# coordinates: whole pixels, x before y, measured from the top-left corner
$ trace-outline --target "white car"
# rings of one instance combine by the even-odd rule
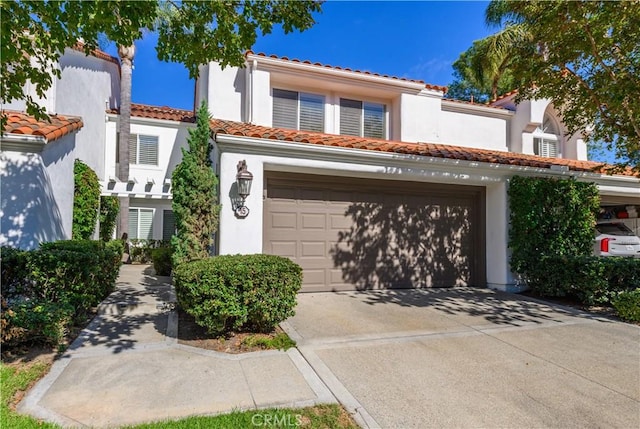
[[[623,222],[607,222],[605,223],[598,223],[595,228],[596,232],[594,247],[594,253],[598,256],[623,256],[640,258],[640,238],[634,234],[632,230],[627,227]]]

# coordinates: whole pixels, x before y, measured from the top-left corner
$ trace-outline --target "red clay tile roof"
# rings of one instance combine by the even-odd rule
[[[484,107],[502,110],[509,110],[501,106],[495,106],[491,104],[487,103],[480,103],[463,100],[454,99],[450,98],[444,98],[441,100],[446,101],[475,106]]]
[[[424,143],[407,143],[394,141],[338,135],[315,133],[268,127],[216,119],[212,119],[210,123],[212,129],[215,133],[249,137],[328,146],[411,155],[488,163],[540,168],[549,168],[553,165],[566,166],[572,171],[603,172],[604,164],[596,162],[574,160],[558,158],[546,158],[533,155],[462,147],[444,144]],[[622,175],[634,175],[629,170]]]
[[[120,66],[120,63],[118,58],[110,55],[104,51],[97,49],[95,49],[90,52],[90,55],[103,60],[111,62]],[[84,44],[81,42],[77,42],[71,49],[84,53]]]
[[[49,142],[82,128],[83,125],[82,118],[73,116],[51,115],[49,121],[45,120],[37,120],[33,117],[23,112],[3,110],[2,115],[7,117],[7,123],[2,133],[40,136],[44,137]]]
[[[194,112],[190,110],[172,108],[167,106],[155,106],[135,103],[131,103],[131,116],[136,117],[167,120],[181,122],[195,123],[196,118]],[[111,109],[106,112],[108,113],[115,114],[119,114],[119,109]]]
[[[494,99],[490,101],[490,105],[494,103],[510,96],[518,93],[518,90],[516,89],[511,91],[510,91],[501,95]]]
[[[446,86],[442,86],[425,83],[425,81],[410,79],[365,71],[357,70],[324,64],[317,62],[312,62],[308,60],[290,59],[287,57],[282,57],[275,55],[268,55],[264,53],[255,53],[251,51],[247,51],[245,55],[253,55],[287,61],[295,63],[306,64],[321,67],[367,75],[375,76],[397,80],[422,84],[424,85],[426,89],[446,92],[447,88]]]

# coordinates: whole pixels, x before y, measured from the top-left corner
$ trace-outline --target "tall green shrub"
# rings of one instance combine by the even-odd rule
[[[100,239],[104,241],[108,241],[112,239],[119,211],[119,201],[117,196],[102,196],[100,199]]]
[[[210,139],[209,116],[207,104],[203,101],[197,113],[197,127],[193,130],[189,130],[188,149],[182,149],[183,158],[174,171],[172,177],[173,198],[172,205],[176,223],[176,235],[172,238],[174,268],[183,262],[207,258],[210,254],[210,250],[213,243],[213,235],[217,229],[219,207],[217,203],[217,190],[218,180],[212,169],[211,154],[212,147]]]
[[[96,174],[93,170],[80,160],[76,159],[74,165],[74,197],[73,214],[72,235],[73,239],[85,240],[90,239],[95,229],[98,213],[100,201],[100,186],[98,178]]]
[[[595,183],[578,182],[574,179],[558,179],[523,177],[515,176],[510,180],[509,189],[510,221],[509,246],[512,252],[511,267],[513,271],[523,276],[524,280],[531,280],[531,275],[545,269],[542,265],[544,257],[567,256],[587,256],[591,254],[594,234],[593,230],[599,205],[599,195]]]

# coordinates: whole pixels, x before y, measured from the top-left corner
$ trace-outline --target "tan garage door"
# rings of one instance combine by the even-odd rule
[[[322,291],[364,289],[442,287],[476,285],[485,285],[484,254],[484,189],[478,187],[342,178],[325,176],[272,173],[267,175],[265,183],[264,252],[288,257],[303,267],[304,273],[303,291]]]

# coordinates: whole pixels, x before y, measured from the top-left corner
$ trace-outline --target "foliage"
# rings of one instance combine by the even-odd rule
[[[265,332],[272,330],[278,323],[293,315],[296,302],[296,294],[300,288],[302,280],[302,271],[300,267],[288,259],[272,255],[225,255],[184,263],[174,269],[174,283],[179,304],[189,314],[193,316],[198,324],[206,328],[212,333],[222,333],[233,330],[250,329]]]
[[[544,269],[543,258],[551,256],[586,256],[592,253],[593,229],[599,207],[599,193],[594,183],[579,182],[574,179],[555,179],[515,176],[510,181],[508,193],[509,197],[510,219],[509,246],[512,252],[511,261],[511,269],[522,276],[526,281],[540,269]]]
[[[75,160],[74,167],[74,198],[73,213],[72,238],[79,240],[86,240],[90,239],[95,229],[100,202],[100,186],[98,178],[93,170],[80,160]]]
[[[153,260],[153,250],[164,247],[169,247],[170,243],[166,240],[142,239],[132,239],[130,242],[130,252],[131,262],[145,264],[151,263]]]
[[[640,260],[631,258],[561,255],[554,255],[541,258],[540,263],[535,265],[528,271],[527,276],[528,285],[538,294],[542,296],[568,296],[588,305],[601,304],[608,305],[612,303],[620,293],[640,288]]]
[[[67,47],[73,47],[82,39],[84,43],[79,45],[87,55],[98,46],[99,39],[112,41],[119,46],[129,46],[142,37],[142,30],[157,30],[159,35],[157,54],[161,60],[183,63],[194,79],[197,75],[199,65],[218,60],[224,65],[242,65],[244,61],[243,53],[254,45],[259,31],[262,35],[270,33],[275,25],[281,24],[285,33],[308,29],[314,24],[313,13],[321,10],[321,2],[306,0],[292,2],[270,1],[205,2],[125,1],[95,2],[66,0],[57,2],[0,1],[1,26],[0,40],[2,62],[0,66],[2,86],[0,96],[6,103],[25,98],[27,105],[27,112],[41,119],[46,117],[46,113],[24,89],[28,81],[33,85],[38,96],[43,97],[55,78],[61,77],[56,62]],[[3,114],[1,128],[7,119]]]
[[[632,291],[621,292],[611,301],[618,314],[624,320],[635,322],[640,322],[640,287]]]
[[[296,346],[296,342],[289,337],[286,333],[281,332],[272,337],[267,337],[261,334],[251,335],[247,337],[243,340],[243,344],[249,347],[259,347],[263,349],[275,349],[286,350]]]
[[[637,0],[616,2],[600,1],[525,1],[493,0],[486,11],[487,23],[503,27],[503,31],[515,28],[521,37],[512,39],[510,43],[496,46],[496,50],[511,57],[509,67],[515,80],[515,86],[519,92],[515,100],[548,98],[559,111],[570,134],[586,129],[593,129],[588,138],[593,141],[604,141],[609,150],[614,150],[618,159],[628,159],[631,166],[640,169],[640,87],[637,76],[640,65],[640,6]]]
[[[53,428],[59,428],[54,424],[41,421],[29,416],[19,414],[10,407],[19,392],[25,391],[34,383],[45,375],[49,366],[43,363],[31,363],[27,365],[13,366],[9,366],[0,362],[0,427],[16,429],[25,428],[40,428],[44,429]]]
[[[60,341],[66,329],[73,323],[84,322],[92,307],[96,306],[114,290],[117,276],[119,272],[122,244],[115,241],[110,242],[70,240],[51,243],[43,243],[39,249],[31,251],[13,251],[3,247],[2,294],[2,323],[3,329],[2,344],[12,344],[29,341],[44,341],[50,343]],[[11,269],[6,265],[7,260],[16,265],[17,269]]]
[[[507,35],[498,33],[488,38],[475,41],[471,47],[460,55],[453,65],[454,73],[454,82],[448,86],[447,97],[455,99],[485,103],[496,98],[498,94],[507,92],[513,89],[514,81],[512,74],[509,68],[511,56],[493,52],[492,48],[495,41],[491,37],[503,37]]]
[[[170,247],[158,247],[160,248],[153,249],[151,254],[152,254],[153,265],[157,276],[168,276],[171,274],[172,266],[171,261],[172,255],[172,251]]]
[[[173,265],[177,267],[180,263],[209,257],[214,235],[217,229],[219,207],[217,203],[217,190],[218,180],[212,168],[211,155],[212,145],[209,124],[209,114],[207,104],[203,101],[197,113],[197,125],[195,129],[189,129],[188,150],[182,149],[182,160],[176,167],[172,175],[172,208],[175,216],[176,228],[176,234],[172,237],[173,255]]]
[[[1,317],[2,331],[1,344],[5,345],[18,344],[30,341],[40,342],[52,345],[61,344],[64,339],[67,329],[71,324],[74,309],[68,302],[50,302],[46,300],[33,299],[13,303],[10,307],[4,306]]]
[[[112,239],[119,210],[119,201],[117,196],[102,196],[100,199],[100,218],[99,216],[100,224],[100,238],[104,241],[108,241]]]

